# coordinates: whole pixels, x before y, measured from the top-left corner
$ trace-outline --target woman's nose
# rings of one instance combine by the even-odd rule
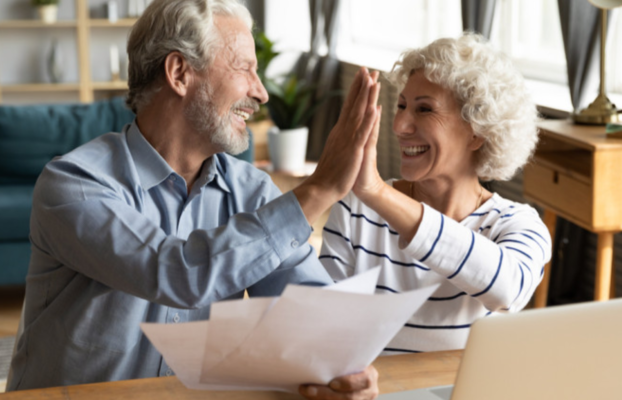
[[[412,116],[408,115],[406,112],[402,111],[397,113],[394,119],[393,128],[394,133],[398,136],[403,136],[414,133],[416,129],[415,128],[415,122]]]

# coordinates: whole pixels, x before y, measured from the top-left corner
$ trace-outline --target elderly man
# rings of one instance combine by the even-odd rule
[[[12,364],[13,374],[9,390],[170,375],[172,371],[139,329],[139,322],[174,323],[208,319],[211,302],[242,297],[245,288],[252,295],[278,295],[288,282],[323,285],[331,282],[307,242],[312,221],[352,188],[361,164],[367,139],[378,118],[376,76],[360,71],[347,98],[339,122],[332,131],[315,174],[293,192],[281,195],[267,175],[223,153],[241,153],[248,145],[245,121],[268,97],[257,76],[250,13],[235,0],[154,0],[132,30],[128,45],[130,63],[128,103],[138,117],[120,133],[109,133],[49,163],[40,177],[34,195],[31,227],[32,257],[27,283],[24,329]],[[300,393],[311,398],[371,398],[377,394],[377,372],[371,367],[361,373],[335,379],[329,386],[303,385]]]

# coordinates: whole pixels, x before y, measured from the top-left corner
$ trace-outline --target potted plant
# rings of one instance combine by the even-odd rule
[[[54,24],[57,20],[58,10],[58,6],[59,0],[32,0],[32,4],[37,10],[38,15],[43,22],[47,24]]]
[[[269,159],[267,133],[270,128],[274,125],[270,119],[268,108],[264,105],[261,105],[259,111],[254,113],[250,121],[247,121],[247,125],[253,134],[253,140],[255,151],[255,159],[258,161]],[[274,43],[267,37],[263,31],[256,28],[252,30],[255,43],[255,50],[257,61],[257,73],[263,85],[266,86],[266,71],[268,66],[275,57],[280,54],[273,49]]]
[[[340,93],[340,91],[332,92],[318,100],[314,100],[315,87],[297,79],[295,75],[290,75],[280,84],[266,78],[265,85],[270,98],[267,104],[271,118],[275,125],[268,132],[268,145],[270,157],[275,170],[282,170],[296,172],[303,170],[305,161],[308,136],[308,129],[306,125],[321,103],[329,97]]]

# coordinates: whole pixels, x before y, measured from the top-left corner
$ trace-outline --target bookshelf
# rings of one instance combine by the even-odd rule
[[[127,90],[127,81],[94,81],[92,77],[90,46],[91,35],[95,35],[91,28],[96,28],[98,33],[101,29],[130,28],[136,22],[136,18],[122,18],[113,23],[106,19],[97,18],[91,19],[89,15],[89,7],[88,0],[74,0],[75,8],[75,19],[67,20],[59,20],[52,24],[33,19],[0,20],[0,31],[9,29],[14,30],[40,30],[44,32],[48,29],[67,29],[75,31],[75,40],[77,53],[78,71],[78,82],[72,83],[27,83],[0,85],[0,104],[3,100],[3,94],[26,93],[62,93],[75,92],[80,102],[87,103],[94,101],[96,91],[122,91]]]

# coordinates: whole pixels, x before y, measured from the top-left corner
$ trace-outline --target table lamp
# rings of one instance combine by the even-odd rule
[[[607,29],[607,10],[622,6],[622,0],[587,0],[593,5],[601,9],[601,40],[600,63],[600,92],[596,99],[586,108],[578,112],[573,113],[573,120],[577,123],[583,124],[602,125],[609,123],[622,122],[622,114],[619,113],[615,106],[607,97],[605,93],[605,53]]]

